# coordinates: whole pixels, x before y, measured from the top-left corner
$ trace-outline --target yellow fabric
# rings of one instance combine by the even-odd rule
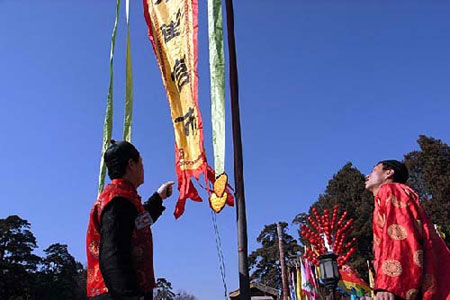
[[[367,293],[371,292],[371,291],[370,287],[356,283],[347,281],[340,280],[337,286],[347,291],[351,292],[353,287],[356,291],[362,289]]]
[[[301,287],[302,287],[301,280],[301,275],[300,268],[297,267],[296,270],[297,281],[296,284],[296,295],[298,300],[302,300],[304,299]]]
[[[151,29],[155,38],[153,45],[161,72],[171,111],[172,121],[175,133],[175,140],[177,148],[177,163],[182,171],[198,169],[204,162],[204,154],[202,150],[201,119],[197,104],[198,87],[197,89],[198,78],[196,70],[197,59],[196,54],[196,22],[197,13],[196,1],[182,0],[177,1],[157,0],[147,0],[148,11],[151,22]]]
[[[369,283],[371,288],[372,290],[373,288],[374,286],[374,278],[373,273],[369,267]],[[373,290],[371,292],[371,297],[374,297],[375,295],[373,291]]]

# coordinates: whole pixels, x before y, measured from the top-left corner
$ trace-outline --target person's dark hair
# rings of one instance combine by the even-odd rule
[[[399,161],[395,160],[383,160],[385,161],[381,161],[377,164],[382,164],[384,170],[393,170],[394,172],[393,177],[393,181],[397,183],[406,183],[407,180],[409,176],[408,170],[405,164]]]
[[[104,155],[104,160],[108,170],[108,174],[111,180],[113,179],[122,178],[125,174],[129,159],[131,159],[138,163],[140,155],[138,151],[131,143],[124,141],[116,142],[113,140],[111,140],[111,144],[106,151]]]

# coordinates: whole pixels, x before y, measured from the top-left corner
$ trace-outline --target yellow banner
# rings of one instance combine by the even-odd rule
[[[176,153],[176,168],[178,179],[178,187],[180,194],[174,214],[177,218],[183,213],[186,199],[190,198],[195,201],[202,201],[192,183],[190,177],[198,179],[201,174],[205,174],[205,180],[212,177],[207,175],[208,168],[203,143],[203,128],[201,116],[198,106],[198,81],[197,64],[198,60],[197,47],[198,23],[198,0],[144,0],[145,16],[149,30],[149,36],[153,46],[161,73],[171,111],[171,115],[175,133]]]

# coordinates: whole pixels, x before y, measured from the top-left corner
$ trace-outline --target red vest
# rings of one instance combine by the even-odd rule
[[[115,197],[123,197],[130,201],[136,208],[138,212],[138,218],[147,213],[141,202],[141,198],[137,193],[135,187],[125,180],[121,179],[114,179],[111,184],[107,185],[101,194],[91,210],[86,242],[87,258],[88,267],[87,268],[87,297],[94,297],[108,292],[107,288],[100,270],[99,261],[100,232],[101,214],[105,206]],[[151,292],[155,285],[153,266],[153,258],[152,235],[150,226],[140,226],[137,221],[132,237],[132,254],[134,269],[136,270],[139,286],[144,293]]]

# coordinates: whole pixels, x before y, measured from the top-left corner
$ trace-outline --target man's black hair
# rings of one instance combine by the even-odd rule
[[[113,179],[122,178],[125,174],[129,159],[131,159],[138,163],[140,155],[138,151],[131,143],[124,141],[116,142],[113,140],[111,140],[111,144],[106,151],[104,155],[104,160],[108,169],[108,174],[111,180]]]
[[[382,164],[384,170],[393,170],[394,172],[393,177],[393,181],[397,183],[406,183],[407,180],[409,176],[408,170],[405,164],[399,161],[395,160],[383,160],[385,161],[381,161],[377,164]]]

